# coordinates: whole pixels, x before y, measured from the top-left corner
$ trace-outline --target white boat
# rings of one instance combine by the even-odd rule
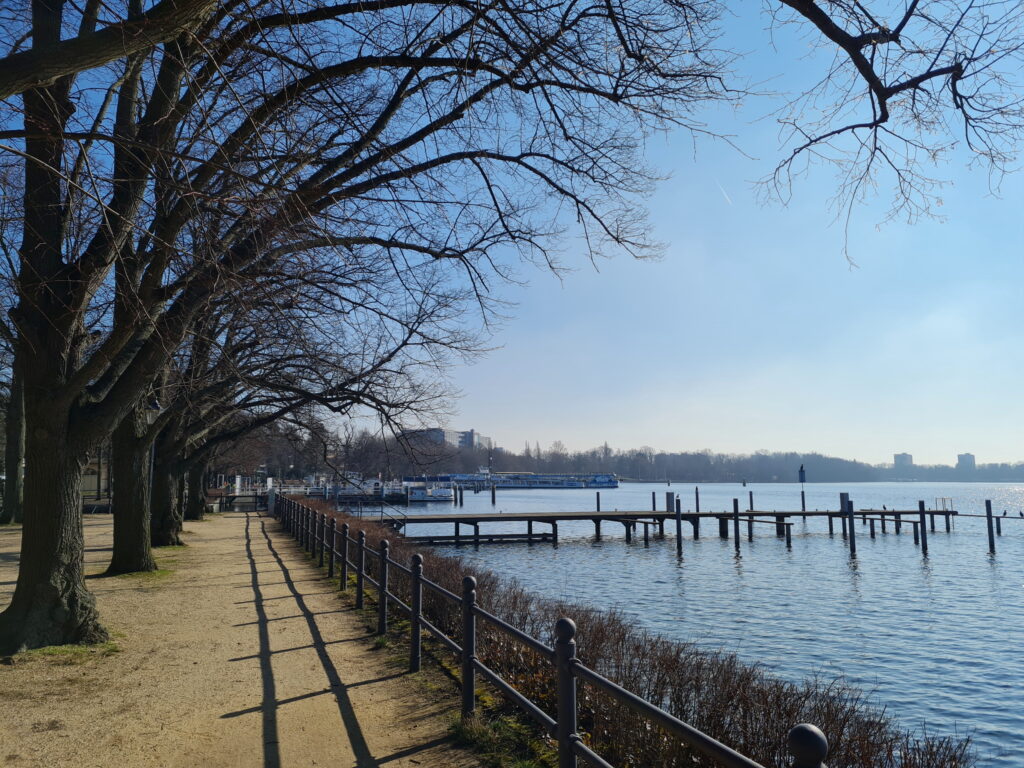
[[[410,503],[421,502],[446,502],[451,504],[454,498],[452,489],[449,487],[408,487],[408,500]]]

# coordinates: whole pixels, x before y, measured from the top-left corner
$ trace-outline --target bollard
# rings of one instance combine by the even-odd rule
[[[847,506],[849,534],[849,547],[851,556],[856,556],[856,546],[855,523],[854,506],[852,501],[848,496],[846,502]]]
[[[333,517],[330,519],[329,534],[328,538],[329,544],[328,573],[328,578],[333,578],[334,574],[336,554],[336,521]]]
[[[357,552],[356,594],[356,609],[362,609],[364,606],[364,593],[365,553],[365,546],[366,536],[365,531],[361,530],[358,535]]]
[[[574,744],[581,739],[577,732],[577,711],[576,680],[573,670],[576,659],[576,646],[574,638],[577,629],[573,620],[562,617],[555,624],[555,659],[557,679],[557,722],[558,764],[559,768],[577,768],[577,760],[574,750]]]
[[[388,621],[388,593],[389,557],[389,542],[385,539],[380,541],[380,551],[379,556],[380,568],[378,574],[378,616],[377,635],[386,634]]]
[[[463,578],[462,618],[463,631],[462,636],[462,717],[473,716],[475,709],[475,674],[474,663],[476,659],[476,648],[475,615],[474,610],[476,599],[476,581],[474,577],[467,576]]]
[[[410,672],[418,672],[421,667],[421,626],[422,604],[422,582],[423,558],[421,554],[417,553],[411,557],[411,603],[410,630],[411,634],[410,647]]]
[[[791,768],[826,768],[824,761],[828,756],[829,749],[828,742],[822,731],[815,726],[808,724],[800,724],[791,729],[788,735],[788,752],[794,759]]]
[[[340,589],[347,590],[348,585],[349,565],[348,555],[349,551],[349,524],[345,522],[342,526],[342,542],[341,561],[342,567],[340,583]]]
[[[985,500],[987,530],[989,545],[989,554],[995,554],[995,540],[993,530],[993,520],[991,504],[990,500]]]
[[[919,500],[919,521],[920,537],[922,549],[922,554],[926,556],[928,552],[928,544],[926,524],[925,503],[923,500]]]
[[[733,522],[734,544],[735,553],[739,554],[740,550],[740,531],[739,508],[739,504],[738,499],[734,498],[733,501]]]

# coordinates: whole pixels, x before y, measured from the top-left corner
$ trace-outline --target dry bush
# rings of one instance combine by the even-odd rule
[[[797,684],[776,678],[760,666],[743,663],[735,655],[698,649],[694,644],[665,639],[634,626],[618,612],[538,596],[511,579],[405,542],[394,530],[364,518],[355,518],[333,511],[327,503],[301,499],[307,506],[335,516],[338,527],[348,522],[352,539],[364,530],[368,547],[379,551],[381,539],[389,540],[392,559],[407,566],[416,551],[424,557],[424,577],[461,596],[463,576],[470,575],[477,579],[477,599],[482,608],[544,642],[552,645],[555,620],[568,615],[577,623],[577,654],[588,667],[765,766],[787,766],[786,736],[791,726],[805,721],[818,725],[830,740],[829,768],[968,768],[977,764],[970,737],[938,737],[906,731],[891,717],[868,702],[863,693],[840,680],[809,679]],[[587,744],[614,765],[650,768],[694,768],[718,764],[697,754],[605,694],[583,683],[579,687],[579,726]],[[481,660],[552,716],[556,716],[554,675],[550,663],[485,622],[477,622],[477,652]],[[459,642],[461,637],[461,612],[456,604],[424,588],[423,611],[428,620]],[[394,567],[389,573],[389,590],[408,603],[410,596],[409,577]],[[366,555],[371,574],[377,574],[377,557]]]

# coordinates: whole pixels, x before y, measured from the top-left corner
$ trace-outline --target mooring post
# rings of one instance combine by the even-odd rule
[[[465,576],[463,580],[462,611],[462,652],[461,656],[462,678],[462,717],[471,717],[475,711],[475,672],[474,663],[476,659],[476,632],[474,607],[476,602],[476,579],[471,576]]]
[[[454,483],[452,487],[453,491],[453,506],[458,506],[459,492],[459,486]]]
[[[410,632],[411,636],[410,645],[410,659],[409,666],[410,672],[418,672],[421,667],[421,627],[422,605],[422,582],[423,558],[421,554],[415,553],[411,559],[411,601]]]
[[[649,545],[649,530],[650,526],[647,522],[643,522],[644,536],[644,542],[645,546]]]
[[[749,505],[748,509],[753,513],[754,507],[754,502],[752,490],[748,491]]]
[[[357,551],[356,595],[356,609],[362,609],[364,605],[364,594],[365,552],[366,532],[360,529],[358,536]]]
[[[699,515],[700,511],[700,502],[699,487],[695,486],[695,513]]]
[[[459,491],[459,506],[462,507],[464,506],[464,497],[465,491],[464,487],[460,486]]]
[[[840,517],[842,529],[842,534],[843,538],[847,538],[847,518],[846,513],[844,508],[841,512],[841,517]]]
[[[577,768],[577,760],[574,749],[574,744],[579,738],[577,731],[577,702],[576,679],[573,668],[576,660],[576,646],[574,638],[577,629],[573,620],[562,617],[555,624],[555,660],[557,680],[557,724],[558,762],[559,768]]]
[[[875,539],[875,519],[871,518],[869,522],[870,538]]]
[[[474,544],[479,547],[480,542],[479,523],[477,522],[472,523],[474,531]]]
[[[786,535],[786,543],[787,549],[792,549],[792,523],[785,525]]]
[[[788,752],[794,759],[791,768],[827,768],[824,762],[828,758],[829,747],[828,742],[823,732],[815,726],[810,724],[800,724],[791,729],[788,735]]]
[[[801,511],[805,513],[806,511],[806,506],[805,493],[803,489],[801,491]],[[806,520],[806,515],[802,515],[803,519]]]
[[[919,538],[918,521],[912,521],[911,523],[913,527],[913,532],[914,544],[917,545],[919,544]]]
[[[595,539],[599,541],[601,540],[601,519],[594,519],[595,533]]]
[[[388,620],[388,585],[389,563],[389,542],[385,539],[380,542],[379,560],[380,566],[378,573],[378,616],[377,635],[386,635]]]
[[[596,491],[596,511],[599,512],[601,511],[601,496],[600,491]]]
[[[754,519],[753,515],[747,515],[747,524],[748,542],[752,542],[753,540]]]
[[[329,545],[328,570],[328,577],[333,578],[334,574],[336,554],[336,520],[332,517],[330,521],[328,541]]]
[[[925,501],[919,499],[919,517],[920,537],[922,549],[922,554],[926,556],[928,552],[928,543],[926,525]]]
[[[675,505],[675,496],[674,492],[665,492],[665,511],[670,514],[674,511]]]
[[[948,512],[944,515],[945,521],[945,530],[947,533],[951,533],[951,516]]]
[[[934,512],[929,514],[930,520],[930,530],[934,533],[936,529],[935,526],[935,516]]]
[[[457,519],[454,523],[454,542],[456,546],[461,545],[461,523]]]
[[[681,500],[677,500],[675,512],[675,522],[676,544],[677,556],[682,557],[682,525],[681,504]]]
[[[846,502],[849,497],[849,493],[842,492],[840,495],[840,501],[839,505],[840,517],[842,528],[842,534],[844,538],[847,537],[847,517],[848,511]]]
[[[349,565],[348,561],[349,543],[349,523],[343,523],[341,530],[342,534],[341,567],[340,590],[347,590],[348,582]]]
[[[528,544],[533,544],[533,520],[528,520],[527,523],[527,540]]]
[[[553,544],[557,545],[558,541],[558,525],[557,521],[551,521],[552,532],[552,536]]]
[[[1001,528],[1001,519],[999,516],[995,516],[996,533],[997,537],[1002,535]]]
[[[656,492],[652,490],[651,495],[652,507],[652,511],[657,511],[656,504]]]
[[[847,506],[849,525],[849,546],[851,556],[856,556],[856,544],[854,508],[852,500],[847,497]]]
[[[785,536],[787,528],[785,522],[786,524],[786,519],[784,515],[776,515],[775,519],[776,521],[776,536],[780,538]]]
[[[883,513],[880,518],[881,524],[881,531],[883,534],[886,533],[886,517],[884,513]]]
[[[632,539],[632,526],[629,520],[624,520],[623,523],[625,530],[625,537],[627,543],[631,543]]]
[[[733,498],[733,522],[734,544],[734,549],[738,555],[740,551],[740,531],[739,508],[739,503],[737,498]]]
[[[894,515],[894,523],[895,531],[896,535],[900,535],[901,532],[902,518],[901,514],[898,513]]]
[[[491,486],[491,502],[492,506],[496,505],[496,484],[492,483]]]
[[[834,523],[832,514],[828,512],[827,516],[829,533],[830,537],[834,535]]]
[[[718,518],[719,525],[719,532],[720,538],[727,540],[729,538],[728,529],[728,518],[724,515]]]
[[[995,554],[995,541],[993,529],[993,517],[992,513],[991,500],[985,500],[987,530],[989,545],[989,554]]]

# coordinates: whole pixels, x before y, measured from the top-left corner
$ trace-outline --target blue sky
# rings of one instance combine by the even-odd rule
[[[1011,175],[993,197],[984,171],[968,171],[959,158],[935,170],[952,183],[941,192],[943,222],[890,223],[880,227],[890,189],[856,211],[850,230],[850,263],[843,254],[844,233],[828,203],[836,180],[827,168],[797,182],[789,205],[762,204],[752,182],[768,173],[782,155],[775,127],[768,121],[752,122],[773,103],[764,99],[735,115],[706,115],[714,126],[735,133],[749,158],[720,142],[700,141],[697,151],[683,132],[651,139],[646,157],[655,168],[671,176],[649,200],[653,238],[667,244],[662,260],[641,262],[620,256],[591,267],[574,241],[565,242],[566,262],[576,269],[562,281],[538,270],[524,273],[530,285],[502,292],[518,305],[492,342],[500,347],[475,363],[452,371],[453,381],[462,392],[451,426],[476,429],[509,449],[561,440],[570,448],[587,448],[606,441],[617,449],[650,445],[658,449],[750,452],[758,449],[816,451],[874,462],[891,461],[892,453],[907,451],[920,463],[955,463],[956,452],[973,452],[980,462],[1021,460],[1024,313],[1021,253],[1024,179]],[[788,71],[785,56],[766,51],[748,56],[740,69]],[[739,39],[755,46],[763,33],[747,20]],[[814,62],[804,60],[789,67],[809,77]]]

